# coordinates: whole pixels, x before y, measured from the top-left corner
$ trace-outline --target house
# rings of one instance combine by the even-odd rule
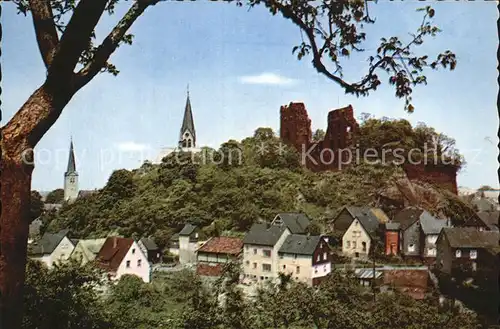
[[[498,211],[482,211],[477,213],[477,215],[480,219],[488,228],[488,230],[497,231],[499,231],[499,224],[500,212]]]
[[[342,237],[342,253],[347,256],[359,258],[357,257],[367,258],[370,252],[373,243],[381,230],[379,230],[384,223],[380,222],[378,217],[369,212],[364,213],[358,213],[354,218]]]
[[[313,236],[298,234],[289,234],[286,238],[278,251],[279,258],[277,271],[290,275],[297,280],[313,286],[319,284],[324,277],[331,273],[331,250],[326,240],[320,236]]]
[[[75,259],[80,260],[82,265],[86,264],[86,263],[94,261],[99,252],[106,240],[104,237],[99,239],[83,239],[79,240],[70,256],[71,258]]]
[[[41,239],[29,245],[28,252],[28,256],[33,259],[39,260],[46,264],[50,268],[57,262],[63,262],[69,258],[75,246],[75,244],[68,237],[69,230],[62,230],[57,233],[45,233],[41,238]]]
[[[331,226],[331,230],[343,236],[354,220],[362,217],[367,218],[371,218],[372,221],[375,220],[383,224],[390,220],[381,208],[366,207],[362,207],[344,206],[339,211],[335,218],[333,220]]]
[[[400,224],[398,223],[392,222],[388,222],[386,223],[385,224],[385,254],[388,255],[398,255],[400,251],[399,249],[400,243],[399,239],[400,231]]]
[[[279,264],[278,251],[289,234],[291,234],[289,229],[283,225],[269,225],[265,223],[257,223],[252,226],[243,239],[244,248],[243,257],[243,264],[244,282],[255,282],[270,279],[274,279],[278,277],[278,266]]]
[[[433,216],[425,210],[417,207],[408,207],[397,213],[392,222],[399,223],[399,249],[402,255],[406,257],[421,258],[432,258],[436,256],[436,243],[437,237],[442,228],[450,226],[449,220],[445,219],[440,219]]]
[[[500,234],[498,231],[479,231],[474,228],[457,228],[444,228],[438,238],[437,243],[437,251],[436,268],[440,271],[447,274],[452,275],[457,271],[463,272],[472,271],[476,271],[481,267],[489,268],[496,262],[495,257],[491,257],[492,251],[499,246]]]
[[[289,229],[290,233],[295,234],[305,234],[311,222],[309,218],[305,214],[301,213],[279,213],[273,220],[270,225],[283,225]]]
[[[196,273],[201,276],[216,277],[220,276],[222,273],[224,264],[228,262],[238,262],[243,248],[243,243],[242,239],[234,237],[213,237],[197,250],[197,266]]]
[[[137,243],[133,239],[114,236],[106,239],[96,258],[98,266],[108,272],[108,277],[113,280],[119,280],[124,274],[134,275],[138,276],[146,283],[150,282],[151,276],[151,267],[146,256],[142,251]]]
[[[179,263],[183,264],[196,263],[196,251],[199,246],[199,229],[197,226],[187,223],[179,233]]]
[[[427,211],[423,211],[420,216],[420,220],[421,236],[420,241],[422,241],[421,246],[421,254],[422,258],[435,259],[437,253],[436,244],[437,239],[442,229],[450,226],[449,220],[439,219],[433,216],[429,213]]]
[[[178,256],[179,254],[179,234],[177,233],[171,236],[169,243],[168,251],[170,254]]]
[[[141,249],[146,256],[147,254],[148,261],[153,264],[155,264],[161,261],[161,254],[162,254],[160,249],[156,244],[153,239],[147,238],[143,238],[139,240],[138,244]]]
[[[29,228],[29,234],[28,243],[30,244],[36,240],[40,235],[40,229],[42,225],[43,224],[41,219],[38,217],[30,223]]]

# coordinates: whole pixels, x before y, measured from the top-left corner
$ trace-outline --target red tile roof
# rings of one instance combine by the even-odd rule
[[[202,276],[218,276],[222,275],[223,268],[223,264],[217,264],[211,265],[207,263],[198,263],[197,265],[196,274]]]
[[[112,237],[108,237],[99,252],[96,258],[97,262],[100,267],[110,271],[116,272],[116,271],[123,260],[128,251],[134,242],[133,238]]]
[[[199,252],[214,253],[223,254],[238,255],[241,251],[243,247],[243,242],[241,239],[233,237],[213,237],[204,244],[198,251]]]

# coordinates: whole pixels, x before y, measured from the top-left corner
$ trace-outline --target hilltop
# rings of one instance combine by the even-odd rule
[[[164,158],[161,164],[144,163],[140,168],[130,171],[123,169],[113,172],[106,185],[96,193],[64,205],[60,211],[45,214],[43,220],[51,232],[67,227],[75,237],[101,237],[113,232],[132,237],[153,236],[160,245],[164,245],[172,234],[179,230],[188,220],[200,225],[207,234],[215,234],[225,231],[242,232],[248,229],[254,221],[271,219],[277,212],[302,211],[313,219],[314,227],[328,231],[327,222],[334,217],[336,210],[346,204],[379,206],[390,214],[394,211],[410,205],[418,205],[435,214],[450,217],[455,221],[467,220],[474,210],[456,195],[444,189],[416,180],[409,180],[401,166],[391,162],[374,164],[362,162],[351,165],[341,171],[312,172],[302,166],[300,156],[294,148],[284,145],[270,128],[258,128],[253,136],[240,141],[231,140],[222,144],[219,150],[204,148],[201,154],[174,153]],[[413,128],[406,120],[394,120],[369,118],[360,125],[358,139],[362,148],[380,148],[387,143],[398,144],[407,153],[410,148],[424,146],[420,141],[430,140],[436,133],[434,129],[421,125]],[[464,164],[463,158],[455,149],[453,156],[460,160],[460,166]],[[450,143],[454,142],[451,138],[441,135],[441,140]]]

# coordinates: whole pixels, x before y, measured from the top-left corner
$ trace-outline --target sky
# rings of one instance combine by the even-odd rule
[[[197,146],[217,147],[229,139],[239,140],[252,135],[257,127],[269,127],[279,131],[279,108],[293,101],[304,101],[314,129],[326,129],[328,111],[352,104],[356,118],[366,112],[378,117],[405,118],[413,124],[424,122],[438,131],[456,139],[456,146],[465,157],[468,165],[458,174],[458,185],[476,188],[482,185],[498,186],[497,133],[499,122],[496,99],[498,91],[496,54],[498,43],[496,2],[470,1],[419,2],[410,1],[370,3],[370,16],[376,18],[376,23],[366,27],[367,38],[364,53],[353,57],[343,63],[345,78],[350,81],[358,80],[368,68],[366,60],[374,52],[381,37],[398,36],[407,40],[410,32],[416,31],[423,17],[414,10],[430,3],[436,11],[434,22],[443,30],[437,37],[428,39],[417,51],[432,56],[449,49],[457,54],[458,65],[454,71],[427,72],[428,85],[415,88],[413,98],[415,113],[404,113],[403,100],[397,99],[385,76],[382,87],[367,97],[346,96],[340,87],[314,70],[309,58],[298,61],[291,49],[301,41],[300,31],[293,23],[278,15],[273,16],[262,6],[250,10],[228,3],[204,1],[173,2],[167,1],[150,8],[136,22],[130,31],[135,35],[133,46],[122,45],[110,59],[120,70],[120,75],[101,74],[75,95],[53,127],[47,132],[35,149],[35,166],[32,189],[45,191],[62,188],[71,137],[74,144],[80,189],[102,188],[113,170],[138,168],[145,159],[154,159],[162,147],[173,147],[177,144],[185,103],[188,83],[197,137]],[[7,122],[45,78],[45,70],[37,46],[30,16],[17,15],[13,4],[2,2],[3,12],[1,19],[3,33],[1,62],[2,66],[2,126]],[[126,0],[120,4],[114,16],[104,15],[97,29],[97,38],[102,39],[132,3]]]

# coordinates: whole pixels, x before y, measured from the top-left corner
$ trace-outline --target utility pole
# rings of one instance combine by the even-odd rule
[[[375,255],[374,246],[370,246],[371,248],[370,253],[372,257],[372,262],[373,268],[372,266],[373,272],[372,285],[373,299],[374,305],[376,302],[376,297],[375,284],[376,274],[375,259]]]

